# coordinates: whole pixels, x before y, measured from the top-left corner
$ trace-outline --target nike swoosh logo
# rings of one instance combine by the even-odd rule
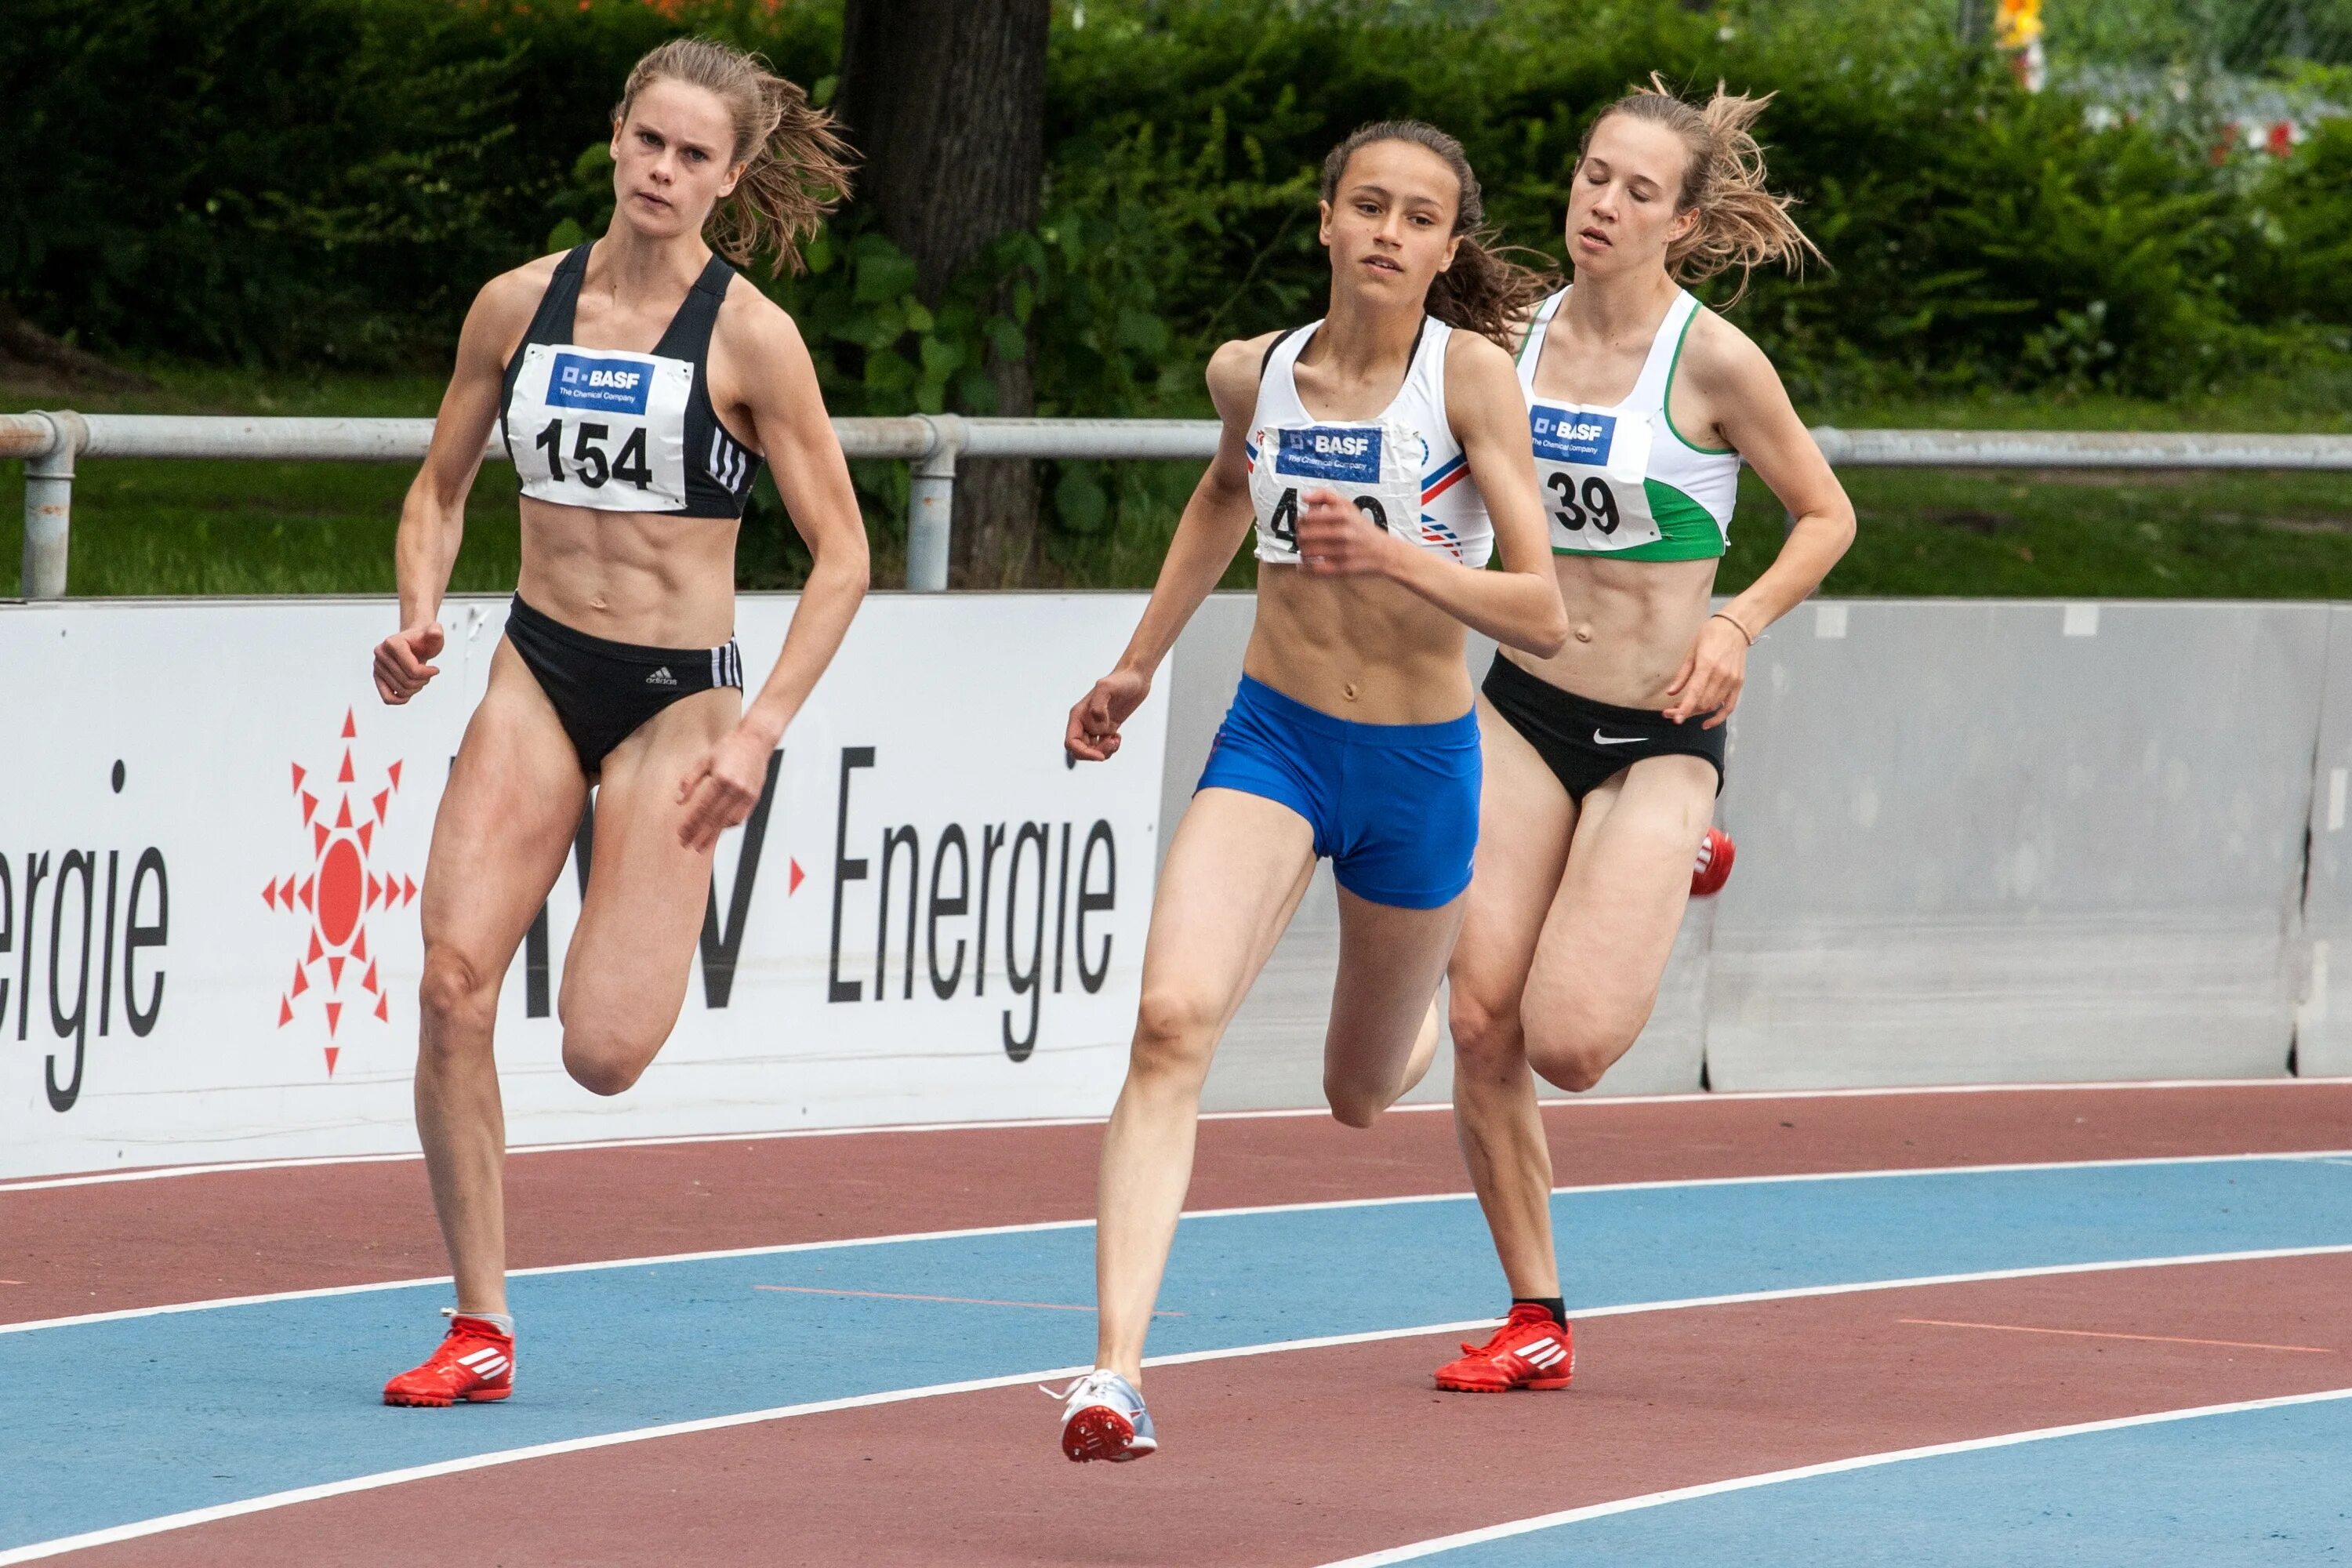
[[[1607,737],[1597,729],[1592,735],[1595,743],[1605,745],[1641,743],[1650,738],[1644,736],[1624,737]]]

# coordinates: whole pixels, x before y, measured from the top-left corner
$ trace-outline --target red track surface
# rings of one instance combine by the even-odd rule
[[[1471,1396],[1433,1394],[1426,1374],[1452,1348],[1426,1338],[1160,1369],[1150,1380],[1166,1453],[1137,1466],[1075,1468],[1058,1458],[1049,1402],[1020,1388],[843,1412],[517,1464],[233,1520],[78,1556],[94,1568],[279,1562],[325,1565],[743,1563],[1307,1563],[1579,1505],[1834,1458],[2055,1425],[2342,1386],[2352,1380],[2352,1258],[2339,1256],[1884,1291],[1591,1320],[1580,1331],[1578,1384],[1565,1394]],[[1921,1318],[2316,1347],[2323,1353],[1919,1326]]]
[[[509,1162],[509,1236],[514,1267],[1090,1216],[1099,1128],[1087,1125],[767,1140],[527,1154]],[[1548,1109],[1557,1180],[1563,1184],[1833,1171],[2352,1147],[2352,1084],[2283,1083],[2210,1089],[2072,1089],[1629,1104],[1596,1099]],[[220,1297],[438,1275],[446,1270],[420,1163],[411,1162],[218,1173],[0,1194],[0,1280],[1,1322]],[[1461,1191],[1467,1188],[1446,1112],[1395,1112],[1364,1134],[1319,1117],[1213,1121],[1202,1125],[1192,1208]]]

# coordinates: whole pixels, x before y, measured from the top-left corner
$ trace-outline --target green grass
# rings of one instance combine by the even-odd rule
[[[1843,475],[1862,523],[1856,544],[1825,586],[1832,595],[2352,598],[2352,474],[2062,474],[1849,469]],[[391,593],[392,547],[407,466],[85,459],[76,483],[69,584],[75,595]],[[1982,397],[1805,409],[1810,420],[1852,426],[2352,431],[2352,372],[2330,369],[2167,405],[2113,398]],[[160,391],[120,396],[41,397],[0,390],[0,408],[66,403],[89,412],[417,415],[431,413],[439,386],[429,378],[268,378],[216,370],[165,370]],[[1041,575],[1056,586],[1148,586],[1195,471],[1190,465],[1152,464],[1129,469],[1129,521],[1093,540],[1055,539]],[[509,473],[491,464],[475,486],[454,588],[501,592],[514,584],[520,550]],[[749,586],[784,586],[798,582],[806,563],[765,479],[739,552],[739,577]],[[1767,566],[1782,533],[1778,503],[1748,475],[1722,584],[1734,592]],[[0,495],[0,597],[16,593],[22,510],[12,483]],[[893,585],[903,578],[903,539],[893,520],[874,519],[876,582]],[[1251,580],[1246,554],[1227,577],[1233,586]]]

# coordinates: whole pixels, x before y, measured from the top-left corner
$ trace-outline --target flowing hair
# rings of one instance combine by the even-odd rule
[[[1445,163],[1457,179],[1460,193],[1452,232],[1461,237],[1452,266],[1433,279],[1425,303],[1428,313],[1454,327],[1471,331],[1509,350],[1516,347],[1523,321],[1533,307],[1559,286],[1558,277],[1513,259],[1522,255],[1542,259],[1538,253],[1498,245],[1496,231],[1486,225],[1481,187],[1459,141],[1425,121],[1385,121],[1360,127],[1330,151],[1323,165],[1319,194],[1326,204],[1333,200],[1350,158],[1362,148],[1384,142],[1404,142],[1430,151]]]
[[[1587,131],[1577,153],[1580,166],[1598,129],[1614,115],[1661,124],[1682,139],[1689,154],[1675,210],[1699,215],[1691,230],[1668,247],[1667,271],[1680,283],[1698,282],[1736,267],[1742,276],[1728,305],[1745,295],[1753,268],[1773,261],[1800,275],[1807,258],[1827,260],[1790,214],[1795,200],[1769,189],[1764,153],[1750,129],[1775,95],[1729,95],[1720,81],[1705,105],[1695,105],[1678,97],[1654,71],[1648,87],[1634,89],[1602,110]]]
[[[704,230],[712,247],[739,266],[761,254],[795,274],[803,268],[800,249],[816,231],[823,218],[848,195],[854,154],[839,134],[834,116],[812,105],[804,89],[775,74],[764,58],[707,38],[684,37],[662,45],[643,57],[631,70],[612,117],[616,129],[624,123],[639,93],[657,80],[677,80],[710,90],[730,110],[735,136],[730,161],[745,167],[733,191],[716,205]]]

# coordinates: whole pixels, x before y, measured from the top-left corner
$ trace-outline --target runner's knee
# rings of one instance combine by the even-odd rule
[[[579,1028],[565,1025],[562,1058],[567,1072],[581,1086],[600,1096],[614,1096],[625,1091],[635,1083],[663,1042],[658,1038],[647,1041],[614,1028]]]
[[[494,1019],[498,986],[462,950],[436,944],[426,950],[419,990],[419,1008],[423,1022],[422,1049],[437,1056],[461,1055],[487,1039]]]
[[[1606,1018],[1586,1011],[1570,1009],[1529,1026],[1525,1048],[1528,1063],[1539,1076],[1558,1088],[1576,1093],[1597,1086],[1607,1070],[1630,1048],[1640,1031],[1642,1021]]]
[[[1382,1093],[1360,1080],[1327,1070],[1324,1082],[1324,1092],[1334,1118],[1344,1125],[1359,1130],[1369,1129],[1395,1100],[1395,1092]]]
[[[1517,1006],[1497,1009],[1471,995],[1465,987],[1455,987],[1451,994],[1448,1017],[1458,1068],[1486,1076],[1513,1070],[1526,1058]]]
[[[1131,1056],[1131,1071],[1139,1076],[1203,1079],[1220,1022],[1214,1009],[1201,996],[1179,987],[1149,988],[1140,999]]]

